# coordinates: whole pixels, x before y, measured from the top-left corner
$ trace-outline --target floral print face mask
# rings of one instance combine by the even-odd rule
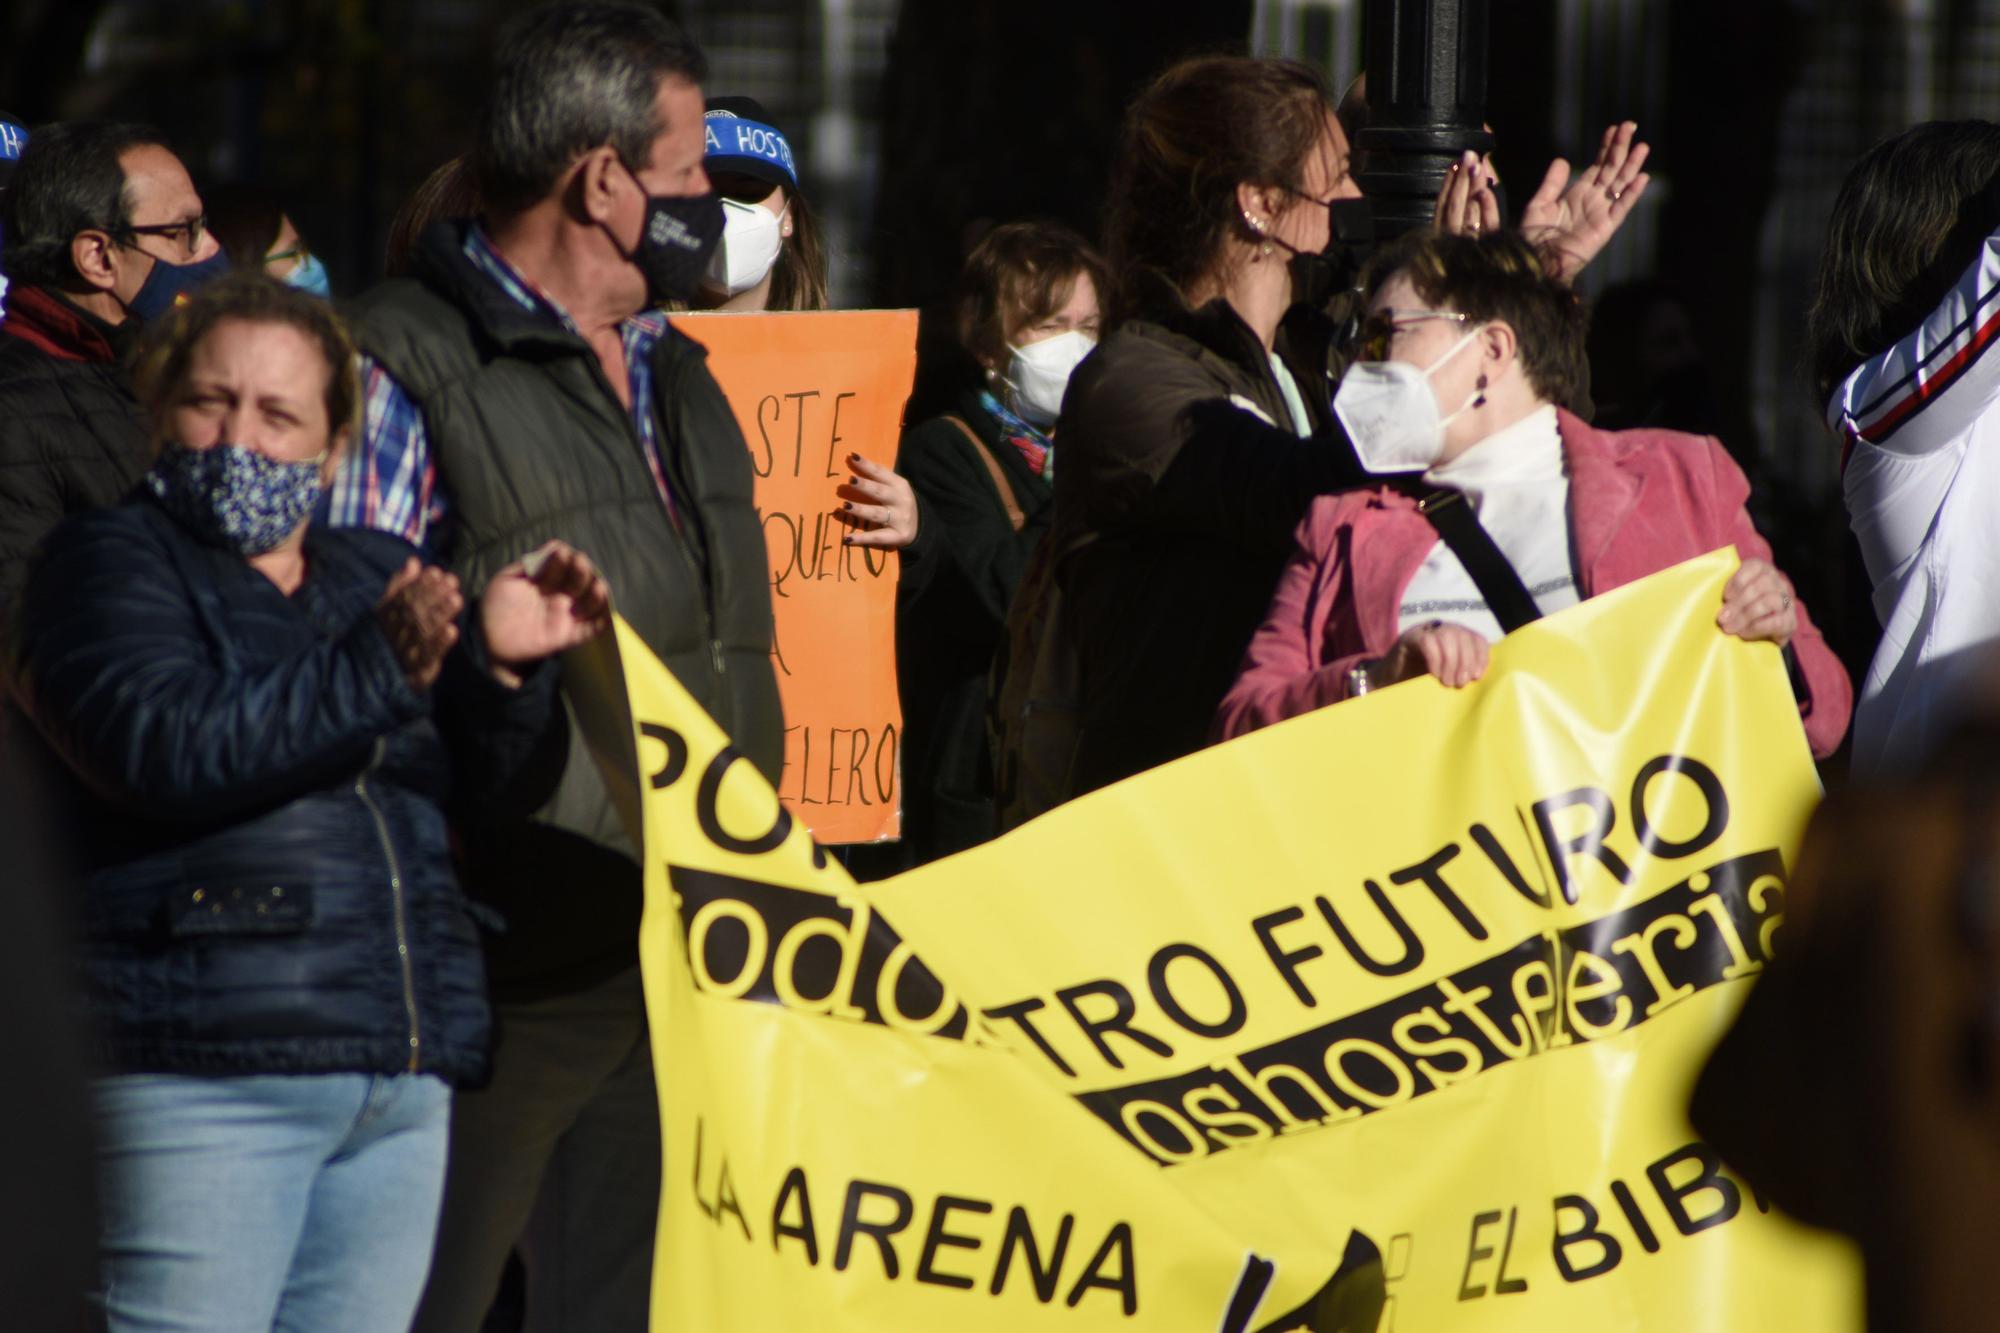
[[[222,444],[199,450],[171,443],[164,447],[145,480],[164,508],[198,540],[246,556],[262,555],[278,546],[304,522],[318,502],[321,491],[321,457],[296,463],[276,460],[240,445]]]

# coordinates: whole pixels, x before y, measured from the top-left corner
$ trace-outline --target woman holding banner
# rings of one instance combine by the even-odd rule
[[[135,377],[158,455],[141,488],[123,504],[74,516],[49,537],[18,605],[14,667],[19,699],[53,755],[50,769],[81,880],[81,962],[104,1073],[92,1088],[103,1202],[95,1328],[408,1328],[431,1259],[443,1182],[452,1088],[487,1077],[491,1023],[477,931],[455,875],[442,807],[457,758],[458,800],[479,811],[533,803],[548,744],[567,744],[549,658],[609,626],[609,593],[586,557],[556,542],[498,571],[475,600],[391,534],[317,526],[308,518],[361,409],[354,345],[327,303],[258,274],[220,280],[158,324]]]
[[[1398,480],[1315,502],[1297,534],[1295,550],[1215,721],[1221,736],[1237,735],[1379,686],[1428,673],[1457,688],[1484,674],[1489,644],[1519,624],[1722,546],[1734,544],[1744,563],[1727,586],[1716,624],[1741,639],[1773,641],[1789,655],[1806,735],[1816,756],[1831,755],[1844,734],[1851,706],[1850,683],[1746,514],[1747,481],[1718,440],[1669,431],[1599,432],[1561,408],[1583,371],[1586,316],[1579,300],[1518,233],[1472,237],[1412,233],[1379,257],[1366,288],[1363,357],[1347,370],[1333,403],[1365,468]]]

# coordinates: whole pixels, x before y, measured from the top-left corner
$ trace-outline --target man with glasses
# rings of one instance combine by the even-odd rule
[[[0,228],[7,240],[0,262],[10,283],[7,320],[0,324],[0,604],[18,588],[27,557],[49,529],[68,513],[117,501],[137,482],[147,463],[146,436],[129,382],[129,354],[144,321],[169,309],[184,294],[227,268],[205,227],[202,204],[187,171],[157,132],[143,126],[82,122],[45,125],[34,132],[0,201]]]

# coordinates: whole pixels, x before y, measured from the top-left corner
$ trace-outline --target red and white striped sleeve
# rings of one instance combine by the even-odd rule
[[[1919,326],[1852,371],[1835,392],[1828,406],[1828,425],[1852,446],[1862,442],[1899,455],[1925,454],[1962,436],[2000,397],[2000,355],[1991,350],[2000,339],[2000,231],[1988,237],[1975,258],[1938,305]]]

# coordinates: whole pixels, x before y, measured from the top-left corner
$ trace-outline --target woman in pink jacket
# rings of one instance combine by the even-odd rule
[[[1851,685],[1744,510],[1748,482],[1717,439],[1664,430],[1598,431],[1562,408],[1582,384],[1586,314],[1573,292],[1547,272],[1537,251],[1512,232],[1466,237],[1420,233],[1405,237],[1379,259],[1368,290],[1361,356],[1341,383],[1334,405],[1367,468],[1385,484],[1317,500],[1296,534],[1297,547],[1215,722],[1219,736],[1238,735],[1376,687],[1428,673],[1457,688],[1481,677],[1503,622],[1440,530],[1441,504],[1467,506],[1532,601],[1526,616],[1553,612],[1719,547],[1734,545],[1744,562],[1727,586],[1716,623],[1724,632],[1786,648],[1807,739],[1821,758],[1837,748],[1851,713]]]

